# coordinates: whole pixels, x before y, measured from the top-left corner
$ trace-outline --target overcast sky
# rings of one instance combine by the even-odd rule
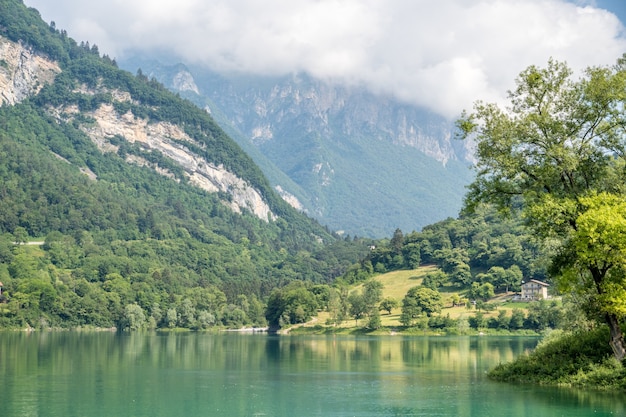
[[[549,57],[567,61],[575,70],[594,65],[612,65],[626,50],[626,30],[618,15],[624,20],[624,0],[355,0],[26,0],[26,5],[39,9],[45,22],[55,21],[57,28],[66,30],[75,40],[98,44],[100,52],[121,60],[134,51],[160,50],[177,54],[182,62],[203,64],[217,71],[238,71],[267,74],[286,74],[303,71],[340,82],[360,83],[377,92],[394,94],[399,98],[431,109],[450,118],[456,117],[463,108],[469,109],[475,100],[500,101],[513,86],[513,80],[520,71],[532,64],[543,66]]]

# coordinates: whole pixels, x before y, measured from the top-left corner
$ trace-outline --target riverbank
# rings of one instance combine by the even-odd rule
[[[626,369],[623,364],[615,359],[608,344],[609,336],[608,328],[604,326],[590,331],[569,332],[559,331],[554,331],[547,335],[533,351],[526,355],[521,355],[512,362],[498,365],[487,374],[490,378],[497,381],[540,385],[570,387],[626,393]]]

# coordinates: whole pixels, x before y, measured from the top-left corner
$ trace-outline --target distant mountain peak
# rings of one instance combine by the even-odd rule
[[[173,87],[177,90],[183,92],[192,92],[199,95],[199,90],[197,86],[193,77],[189,71],[185,69],[181,69],[173,78]]]

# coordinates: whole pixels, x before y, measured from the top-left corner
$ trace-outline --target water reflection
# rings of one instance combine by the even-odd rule
[[[535,338],[449,337],[321,337],[250,335],[72,333],[0,333],[0,382],[3,416],[96,416],[103,415],[167,416],[260,415],[285,416],[334,416],[355,415],[398,416],[403,415],[490,416],[619,415],[624,413],[624,399],[620,396],[576,391],[498,384],[486,380],[484,372],[498,363],[510,360],[535,346]]]

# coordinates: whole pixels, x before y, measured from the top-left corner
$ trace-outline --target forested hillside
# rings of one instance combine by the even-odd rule
[[[321,304],[329,317],[327,325],[335,326],[350,320],[359,320],[360,326],[373,330],[381,328],[380,311],[401,313],[399,320],[406,328],[434,329],[454,333],[472,328],[479,330],[490,328],[502,330],[541,330],[573,325],[580,317],[580,311],[570,302],[566,311],[562,302],[556,300],[557,290],[549,292],[552,300],[536,300],[532,304],[509,304],[509,310],[500,307],[502,302],[510,302],[514,295],[519,293],[523,282],[533,279],[553,283],[547,273],[550,251],[529,233],[523,221],[519,205],[512,207],[511,215],[505,218],[490,205],[481,205],[472,213],[464,213],[456,219],[450,218],[425,227],[422,231],[404,234],[399,228],[390,238],[376,241],[367,256],[350,267],[335,283],[333,288],[290,286],[275,290],[268,301],[268,317],[270,324],[283,326],[307,321]],[[414,270],[413,285],[399,297],[383,297],[384,285],[379,280],[379,275],[398,270]],[[447,307],[462,307],[464,313],[452,318],[442,310],[445,298]],[[489,319],[482,314],[496,310]]]
[[[97,46],[76,42],[65,32],[42,21],[37,11],[16,0],[0,0],[0,37],[11,46],[55,63],[60,69],[53,82],[33,81],[31,95],[12,103],[4,100],[0,110],[0,276],[3,285],[0,308],[0,327],[92,326],[129,328],[152,327],[190,327],[264,325],[264,299],[272,289],[295,280],[327,284],[366,253],[364,242],[339,239],[325,228],[291,208],[271,188],[259,169],[204,111],[174,95],[142,74],[132,75],[117,68],[115,61],[99,53]],[[105,109],[113,124],[131,120],[133,129],[167,128],[178,133],[161,139],[155,134],[143,141],[120,134],[97,136]],[[8,55],[0,57],[0,71],[10,79],[15,66]],[[208,165],[217,175],[209,177],[198,179]],[[267,216],[259,215],[252,203],[266,207]],[[192,156],[194,162],[186,165],[179,158]],[[217,180],[223,177],[236,178],[225,185]],[[32,240],[45,242],[42,246],[24,244]]]

